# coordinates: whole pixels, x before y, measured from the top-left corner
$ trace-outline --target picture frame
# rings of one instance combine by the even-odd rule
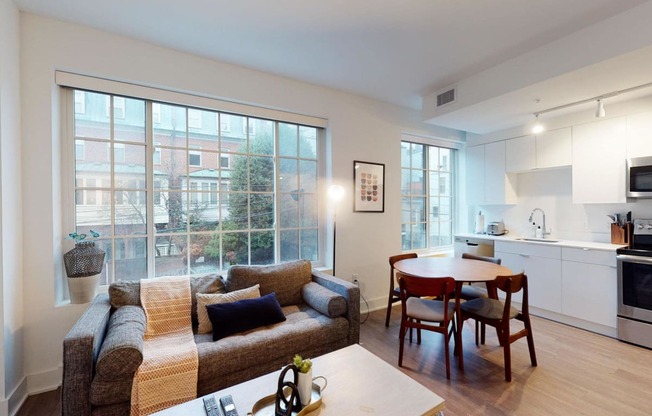
[[[354,212],[367,212],[384,213],[384,197],[385,165],[380,163],[367,162],[354,160],[353,164],[354,182]]]

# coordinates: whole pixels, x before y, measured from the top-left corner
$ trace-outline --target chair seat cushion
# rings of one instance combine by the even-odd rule
[[[481,287],[472,285],[463,285],[461,291],[460,299],[470,300],[478,298],[488,298],[487,290]]]
[[[445,305],[443,301],[424,299],[416,297],[411,297],[407,299],[406,306],[406,312],[408,317],[425,321],[436,322],[444,322],[444,315]],[[455,308],[455,302],[448,302],[448,315],[449,319],[453,319]]]
[[[482,317],[495,320],[502,319],[505,305],[502,301],[493,299],[483,298],[480,298],[468,301],[461,304],[462,311]],[[510,306],[510,310],[509,315],[510,319],[515,318],[519,313],[517,309]]]

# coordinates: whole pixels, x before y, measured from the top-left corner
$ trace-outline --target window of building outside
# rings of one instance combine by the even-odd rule
[[[218,121],[220,128],[221,132],[230,132],[231,128],[230,117],[230,115],[226,114],[220,114],[219,120]]]
[[[303,258],[318,262],[320,258],[320,226],[318,214],[319,141],[323,134],[320,128],[229,114],[229,129],[224,131],[219,112],[88,91],[70,90],[68,104],[73,114],[70,152],[74,152],[71,183],[75,204],[70,220],[72,231],[88,234],[90,229],[101,233],[96,244],[106,252],[101,284],[167,275],[180,275],[219,272],[235,264],[267,264]],[[200,111],[201,127],[189,129],[193,111]],[[77,103],[81,100],[81,93],[86,104],[83,113]],[[113,109],[107,119],[105,102]]]
[[[453,243],[453,221],[455,160],[456,150],[448,148],[403,141],[401,145],[401,161],[402,171],[401,176],[402,216],[402,249],[408,251],[435,251],[451,247]]]

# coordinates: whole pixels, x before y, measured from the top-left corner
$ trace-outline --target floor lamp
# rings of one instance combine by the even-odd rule
[[[344,188],[339,185],[331,185],[328,190],[328,197],[332,204],[333,208],[333,264],[332,266],[333,276],[335,276],[336,246],[336,222],[337,210],[339,203],[342,199],[344,195]]]

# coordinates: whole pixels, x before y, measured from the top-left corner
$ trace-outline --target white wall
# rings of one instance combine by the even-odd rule
[[[603,242],[610,242],[610,220],[607,214],[632,212],[633,218],[652,218],[652,200],[638,199],[628,203],[616,204],[572,204],[572,191],[571,167],[518,174],[518,204],[510,206],[468,206],[468,232],[473,232],[473,216],[481,209],[485,215],[485,222],[503,220],[509,232],[526,237],[530,231],[528,220],[531,211],[538,206],[546,212],[547,227],[552,229],[551,238]],[[605,103],[608,118],[625,116],[652,111],[652,97],[645,97],[618,103]],[[593,117],[594,108],[554,118],[547,118],[544,123],[550,129],[594,123],[600,120]],[[529,134],[530,125],[493,133],[488,135],[468,135],[468,146]],[[533,220],[540,226],[542,216],[537,211]],[[623,140],[622,146],[626,146]]]
[[[24,397],[23,344],[24,329],[23,320],[23,299],[21,187],[20,69],[19,64],[19,12],[11,0],[0,0],[0,238],[0,287],[2,303],[0,307],[0,321],[3,327],[0,357],[0,366],[3,375],[0,379],[0,415],[6,415],[17,408],[20,400]]]
[[[363,295],[379,306],[386,302],[388,257],[401,251],[400,226],[400,138],[402,132],[463,140],[463,133],[429,126],[421,122],[418,112],[248,69],[213,61],[79,26],[22,13],[21,23],[22,117],[24,151],[23,166],[23,186],[30,191],[24,195],[24,246],[25,252],[40,253],[24,263],[25,291],[31,298],[25,312],[25,363],[30,392],[53,387],[60,383],[61,341],[83,310],[85,306],[55,305],[55,282],[61,278],[62,235],[61,214],[67,208],[61,206],[59,92],[54,82],[54,71],[58,69],[147,85],[207,94],[215,97],[323,117],[329,120],[327,135],[331,145],[326,155],[332,157],[332,173],[334,182],[342,184],[347,192],[338,214],[337,275],[350,278],[352,273],[358,273]],[[386,164],[387,195],[384,214],[352,213],[352,160],[372,161]]]

